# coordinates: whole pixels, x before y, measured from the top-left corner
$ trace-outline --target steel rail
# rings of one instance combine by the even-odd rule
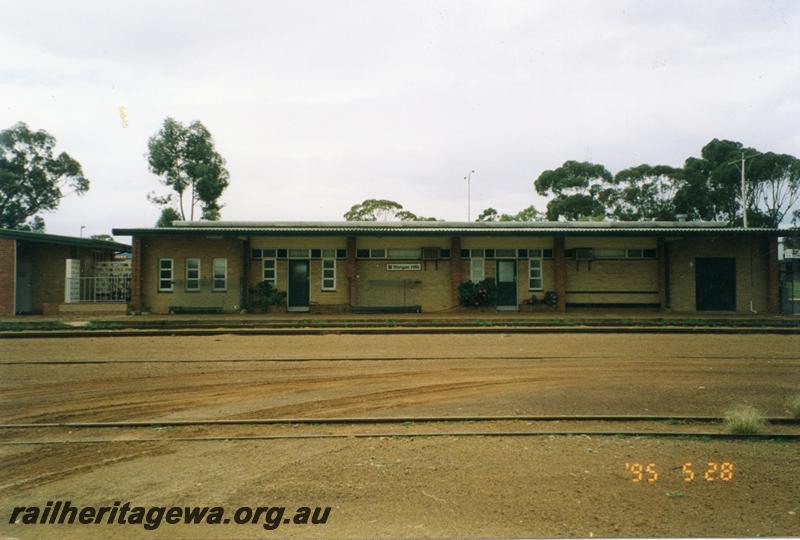
[[[171,364],[194,363],[226,363],[303,362],[356,362],[407,361],[447,361],[454,360],[487,361],[544,360],[597,360],[596,356],[554,355],[516,355],[494,356],[486,355],[470,356],[466,355],[436,356],[384,356],[362,357],[286,357],[264,358],[231,358],[209,359],[125,359],[115,360],[111,359],[17,360],[0,361],[0,365],[96,365],[113,364]],[[675,355],[670,357],[677,360],[744,360],[767,361],[800,361],[800,356],[771,356],[755,357],[751,355],[728,355],[706,356]],[[602,360],[630,359],[629,355],[615,355],[602,355]]]
[[[391,335],[450,334],[454,335],[473,334],[647,334],[755,334],[800,335],[800,327],[732,327],[678,326],[668,327],[612,326],[606,327],[571,325],[564,326],[536,327],[502,326],[498,327],[482,326],[438,327],[397,327],[355,328],[341,327],[319,328],[258,328],[254,329],[238,328],[139,330],[84,330],[80,329],[64,331],[60,330],[38,331],[0,331],[0,339],[22,339],[104,337],[204,336],[230,335],[265,336],[345,335]]]
[[[0,441],[0,446],[57,445],[82,444],[196,442],[263,441],[325,439],[393,439],[457,437],[532,437],[555,436],[584,436],[640,438],[666,438],[736,440],[780,440],[789,441],[800,440],[800,434],[759,434],[741,435],[725,433],[703,432],[694,433],[678,432],[622,432],[560,431],[540,432],[518,431],[506,431],[502,432],[466,432],[432,433],[417,432],[413,433],[337,434],[306,434],[194,437],[158,438],[62,440],[14,440]]]
[[[460,360],[494,361],[499,360],[596,360],[591,356],[575,356],[517,355],[495,356],[484,355],[480,356],[455,355],[451,356],[385,356],[363,357],[291,357],[227,359],[165,359],[161,360],[141,359],[131,359],[115,360],[111,359],[67,360],[20,360],[0,361],[0,365],[17,365],[100,364],[128,364],[161,363],[167,364],[180,363],[228,363],[267,362],[322,362],[403,361],[437,361]],[[800,356],[783,358],[769,357],[765,360],[800,360]],[[602,359],[623,359],[629,357],[622,355],[606,355]],[[749,357],[741,359],[754,359]]]
[[[725,418],[713,416],[669,416],[647,415],[536,415],[520,416],[498,415],[496,416],[435,416],[381,417],[275,418],[203,420],[126,421],[108,422],[76,422],[0,424],[0,429],[35,429],[70,428],[74,429],[119,428],[144,428],[210,426],[282,425],[351,425],[382,424],[437,423],[495,422],[588,422],[592,421],[605,422],[723,423]],[[800,419],[788,417],[771,417],[766,420],[773,425],[800,425]]]

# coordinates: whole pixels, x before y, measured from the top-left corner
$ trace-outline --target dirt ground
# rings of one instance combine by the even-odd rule
[[[140,505],[221,505],[231,514],[237,506],[331,506],[330,520],[325,525],[283,525],[271,532],[259,525],[165,525],[146,534],[154,538],[197,537],[375,537],[708,536],[800,535],[800,446],[795,442],[597,436],[449,436],[454,431],[533,431],[571,429],[568,425],[508,421],[491,423],[340,426],[210,427],[95,430],[48,429],[0,431],[0,535],[22,538],[142,537],[142,526],[30,526],[8,524],[12,508],[66,499],[81,505],[110,505],[118,499]],[[449,335],[250,337],[235,336],[0,340],[0,423],[83,421],[238,419],[288,417],[421,416],[589,414],[720,415],[733,403],[751,403],[772,416],[787,416],[785,398],[800,391],[800,337],[768,335]],[[369,438],[202,441],[179,441],[174,438],[355,433],[375,435]],[[594,422],[581,424],[580,430],[695,431],[700,427],[642,423],[625,426]],[[704,481],[701,474],[707,463],[735,463],[733,481]],[[634,482],[624,463],[656,464],[657,482]],[[698,471],[696,480],[684,483],[681,466],[690,461]],[[59,444],[13,444],[33,441],[71,441]],[[377,436],[415,433],[414,437]]]

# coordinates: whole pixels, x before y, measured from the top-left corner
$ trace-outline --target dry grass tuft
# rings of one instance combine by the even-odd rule
[[[764,416],[757,408],[747,405],[737,405],[728,410],[725,415],[725,425],[727,430],[734,434],[747,435],[756,434],[768,424]]]
[[[787,400],[787,406],[793,418],[800,419],[800,394],[796,394]]]

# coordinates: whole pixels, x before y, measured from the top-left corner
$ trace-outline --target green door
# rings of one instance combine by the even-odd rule
[[[498,295],[497,306],[499,310],[514,310],[518,309],[517,302],[516,260],[498,260],[496,263],[496,276],[498,291]]]
[[[290,311],[309,311],[309,260],[289,260],[289,273],[288,296],[287,309]]]
[[[28,258],[18,258],[16,266],[16,290],[15,313],[27,314],[32,312],[32,279],[31,260]]]
[[[714,257],[697,257],[695,263],[696,310],[701,311],[736,311],[736,262],[734,258]]]

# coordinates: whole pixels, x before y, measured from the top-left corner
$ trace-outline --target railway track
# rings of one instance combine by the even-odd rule
[[[400,439],[455,437],[534,437],[557,436],[581,436],[647,438],[667,438],[737,440],[744,439],[794,441],[800,441],[800,434],[754,434],[742,435],[712,432],[638,432],[562,431],[534,432],[520,431],[498,432],[469,432],[440,433],[422,432],[351,434],[307,434],[273,435],[221,436],[214,437],[202,436],[192,437],[148,438],[57,440],[12,440],[0,441],[0,446],[62,445],[99,444],[158,443],[185,442],[267,441],[283,440],[334,439]]]
[[[704,416],[523,416],[400,417],[304,418],[285,418],[220,420],[37,423],[29,424],[0,424],[0,433],[13,431],[39,434],[54,430],[69,430],[70,436],[75,437],[75,431],[116,429],[115,438],[98,437],[76,438],[20,438],[1,440],[0,445],[122,444],[137,443],[249,441],[301,440],[312,439],[357,439],[455,437],[532,437],[555,436],[626,437],[711,439],[742,439],[800,441],[800,431],[790,431],[742,435],[716,431],[691,431],[676,429],[678,425],[701,424],[721,424],[724,420],[718,417]],[[624,429],[620,430],[598,429],[507,429],[493,431],[484,429],[449,430],[450,426],[469,423],[488,423],[493,422],[518,423],[547,422],[579,424],[587,422],[606,422],[618,425],[647,422],[661,423],[671,428],[660,430]],[[208,428],[216,431],[222,428],[264,426],[306,426],[305,432],[253,434],[192,434],[187,436],[163,433],[158,436],[119,436],[119,430],[156,430],[188,428]],[[343,432],[313,432],[322,428],[368,426],[388,426],[396,427],[389,431]],[[786,417],[773,417],[768,420],[772,426],[800,426],[800,420]],[[439,424],[447,428],[440,431],[424,431],[396,428],[409,428],[418,424]]]
[[[436,423],[495,422],[503,421],[522,422],[585,422],[589,421],[612,422],[637,422],[690,423],[723,423],[725,418],[713,416],[674,416],[652,415],[530,415],[522,416],[500,415],[491,416],[481,415],[479,416],[419,416],[397,417],[333,417],[311,418],[307,417],[287,418],[235,419],[204,420],[142,421],[35,423],[0,424],[0,429],[75,428],[144,428],[206,426],[287,425],[342,425],[385,424]],[[770,424],[781,425],[800,425],[800,419],[788,417],[771,417],[766,419]]]
[[[457,360],[484,361],[547,360],[585,360],[594,356],[562,355],[510,355],[494,356],[488,355],[468,356],[462,355],[440,356],[349,356],[327,357],[314,356],[300,357],[242,358],[200,359],[86,359],[0,360],[0,366],[9,365],[81,365],[124,364],[165,364],[222,363],[308,362],[361,362],[402,361],[448,361]],[[724,355],[714,356],[692,355],[677,355],[672,357],[678,360],[732,360],[793,361],[800,360],[800,355],[773,355],[758,357],[751,355]],[[625,355],[603,355],[603,360],[612,359],[625,359],[630,357]]]
[[[800,325],[786,326],[653,326],[597,326],[565,325],[563,326],[496,326],[390,327],[310,327],[288,328],[198,328],[184,329],[178,328],[127,330],[98,330],[88,329],[62,330],[36,330],[0,331],[0,339],[111,337],[197,336],[235,335],[254,336],[297,336],[320,335],[392,335],[415,334],[605,334],[758,334],[795,335],[800,334]]]

